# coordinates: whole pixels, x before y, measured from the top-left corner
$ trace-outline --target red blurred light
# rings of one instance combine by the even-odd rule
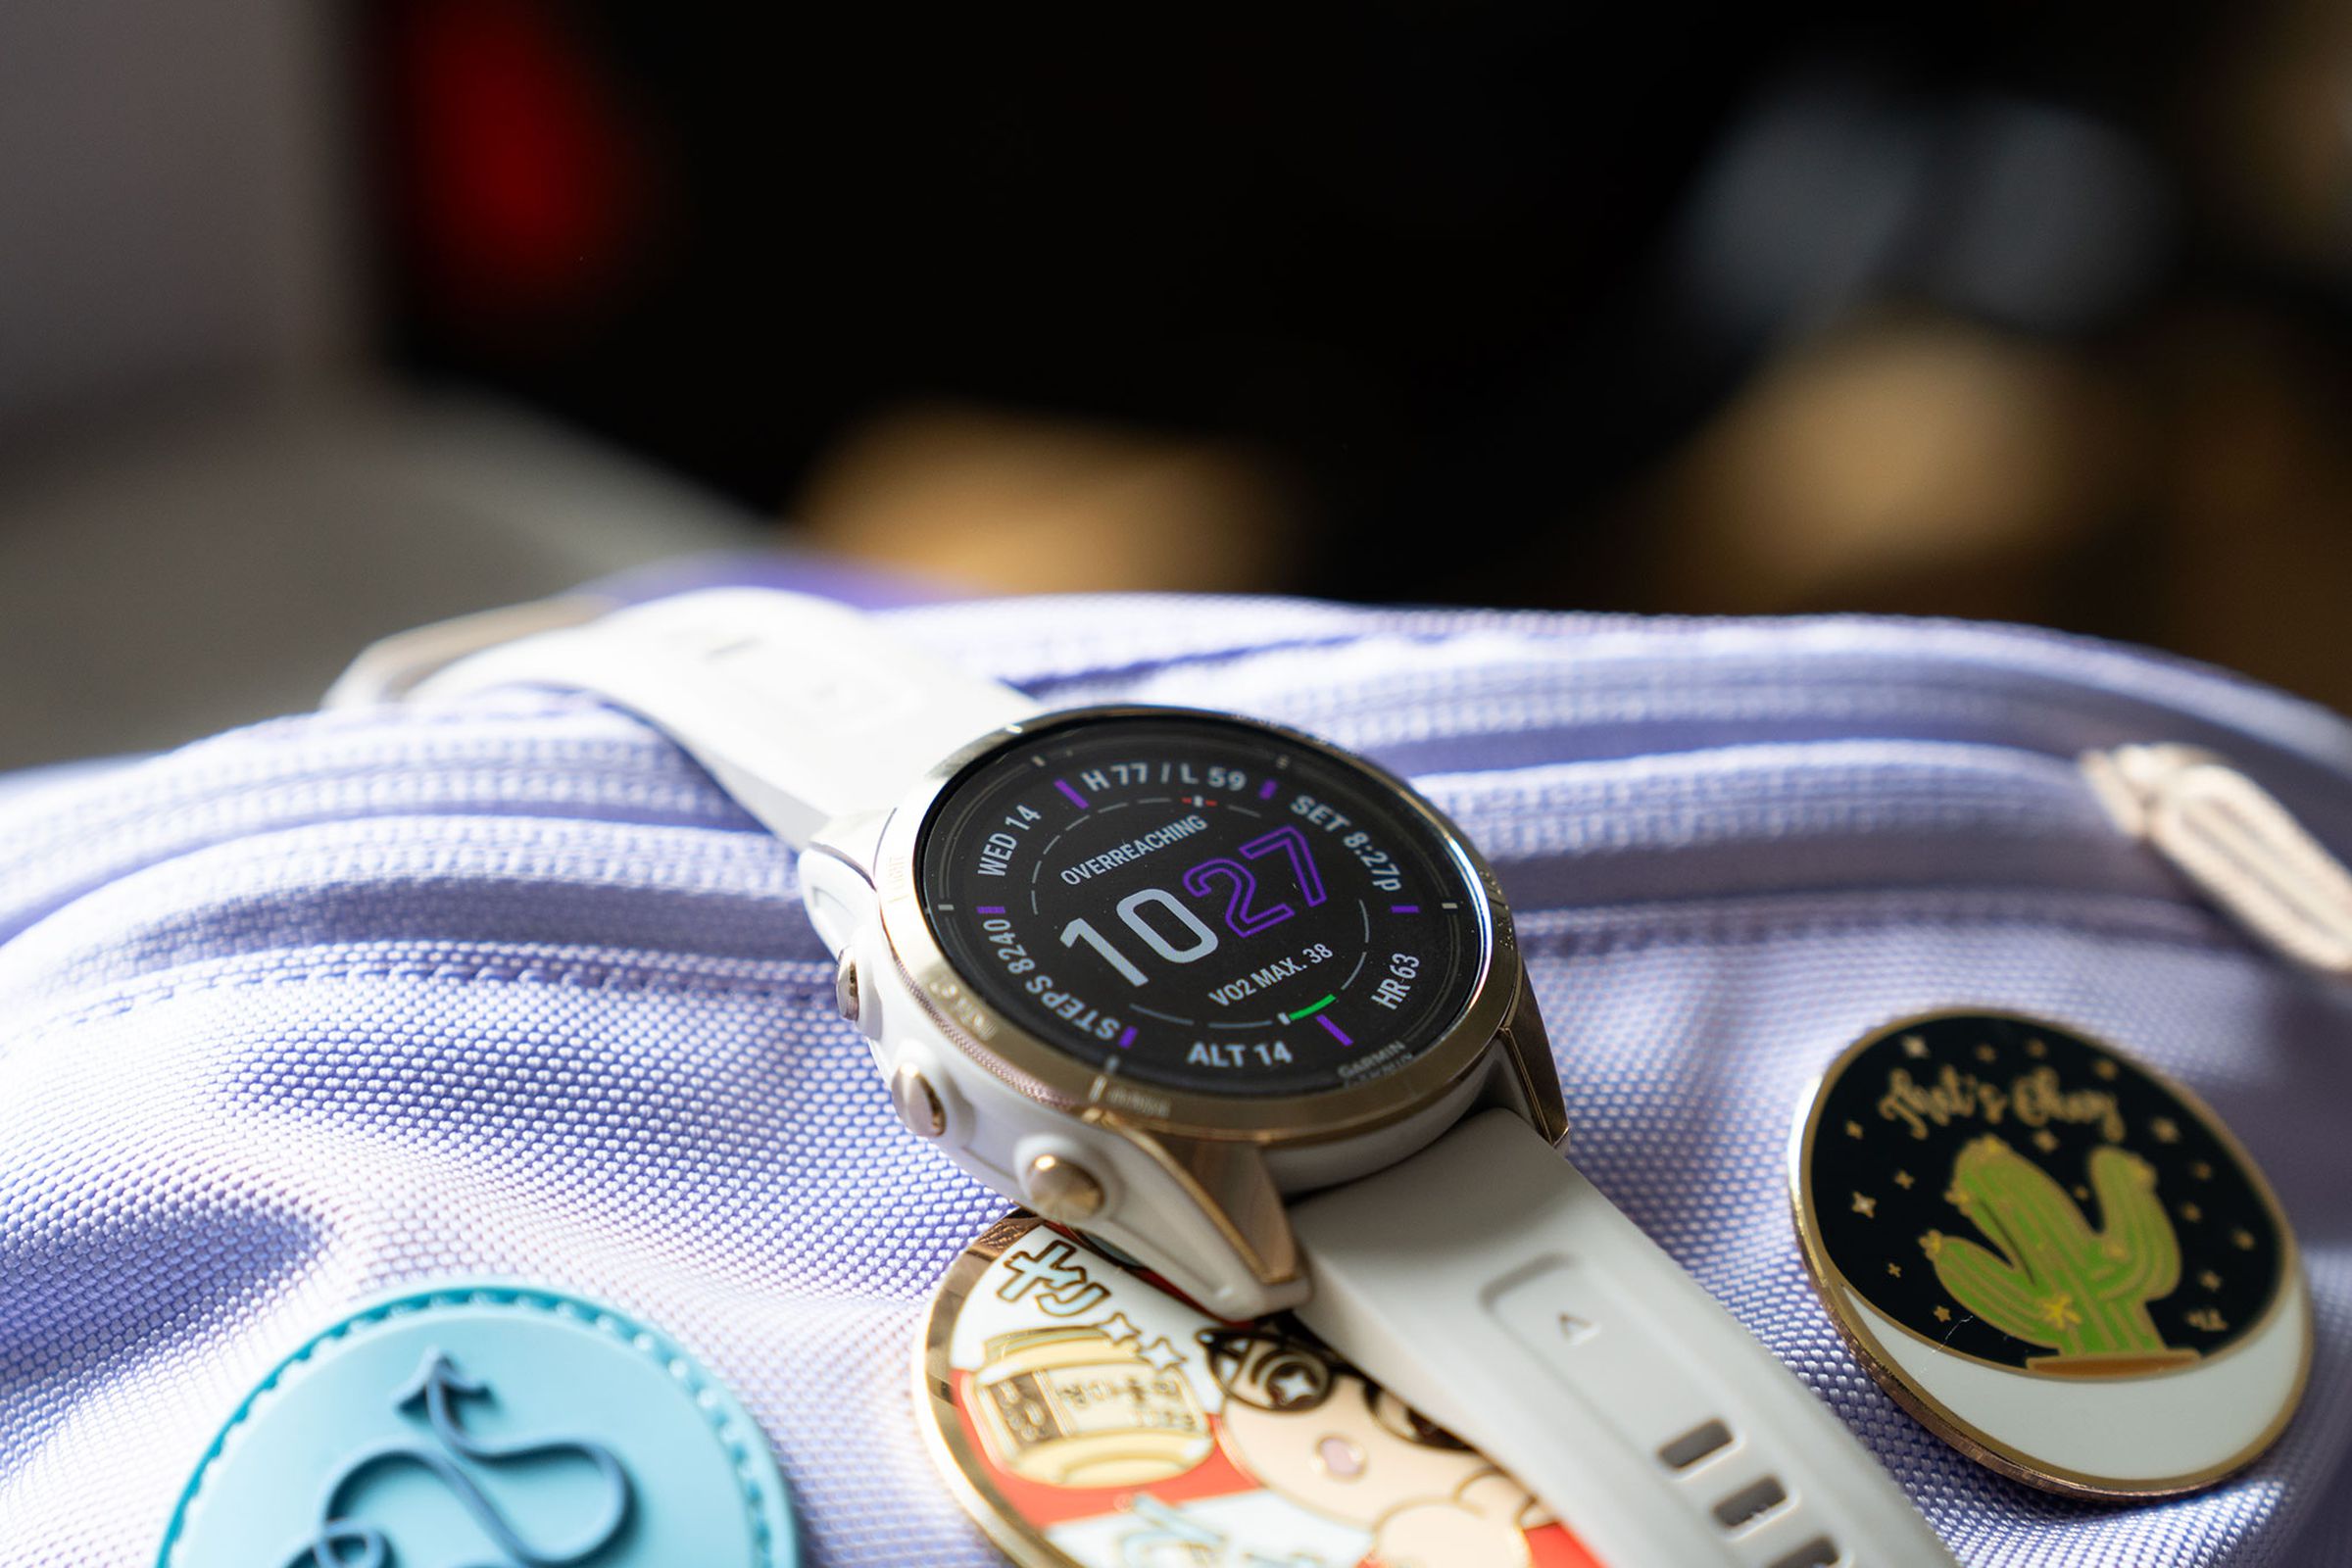
[[[500,317],[568,314],[608,290],[627,256],[646,203],[647,164],[612,89],[558,9],[539,0],[419,0],[403,11],[399,38],[402,144],[393,154],[403,166],[416,240],[428,288],[457,313]]]

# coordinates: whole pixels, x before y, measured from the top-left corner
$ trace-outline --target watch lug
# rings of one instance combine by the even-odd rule
[[[1498,1067],[1480,1103],[1506,1108],[1526,1120],[1554,1147],[1564,1147],[1569,1129],[1557,1068],[1530,980],[1522,966],[1513,1003],[1496,1034]]]
[[[1213,1224],[1260,1285],[1279,1288],[1301,1278],[1301,1264],[1283,1200],[1260,1149],[1246,1143],[1190,1139],[1148,1132],[1104,1111],[1092,1110],[1086,1118],[1128,1142],[1174,1179]]]
[[[826,825],[801,853],[798,863],[803,900],[811,921],[829,951],[838,956],[866,925],[878,918],[878,898],[874,884],[873,860],[886,812],[867,812],[840,818]]]
[[[803,853],[827,855],[844,862],[871,884],[876,883],[882,832],[891,814],[887,809],[853,813],[830,820],[811,837]]]

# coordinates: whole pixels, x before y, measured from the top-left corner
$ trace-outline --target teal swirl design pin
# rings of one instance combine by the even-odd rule
[[[163,1537],[158,1568],[666,1568],[687,1562],[718,1568],[797,1568],[797,1531],[786,1488],[761,1430],[737,1401],[667,1336],[613,1309],[575,1298],[514,1285],[466,1283],[381,1299],[335,1322],[293,1351],[241,1402],[200,1461]]]

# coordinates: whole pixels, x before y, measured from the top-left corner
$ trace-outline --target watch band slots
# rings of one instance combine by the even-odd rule
[[[1855,1436],[1676,1263],[1520,1119],[1497,1109],[1470,1119],[1396,1166],[1291,1205],[1291,1218],[1313,1277],[1314,1295],[1297,1313],[1322,1340],[1375,1373],[1398,1396],[1502,1463],[1611,1563],[1727,1564],[1744,1568],[1827,1568],[1835,1563],[1924,1564],[1950,1561],[1938,1540]]]

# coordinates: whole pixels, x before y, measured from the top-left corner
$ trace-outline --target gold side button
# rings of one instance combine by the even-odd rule
[[[918,1071],[910,1066],[900,1066],[890,1079],[890,1092],[893,1104],[899,1118],[907,1129],[925,1140],[938,1140],[946,1131],[946,1118],[943,1104],[936,1091]]]
[[[1030,1162],[1022,1177],[1023,1194],[1030,1207],[1045,1218],[1061,1223],[1077,1223],[1093,1217],[1102,1206],[1105,1193],[1099,1179],[1080,1165],[1052,1154],[1040,1154]]]
[[[846,948],[840,957],[834,984],[836,1008],[842,1018],[854,1024],[858,1022],[861,1008],[860,978],[854,952]]]

